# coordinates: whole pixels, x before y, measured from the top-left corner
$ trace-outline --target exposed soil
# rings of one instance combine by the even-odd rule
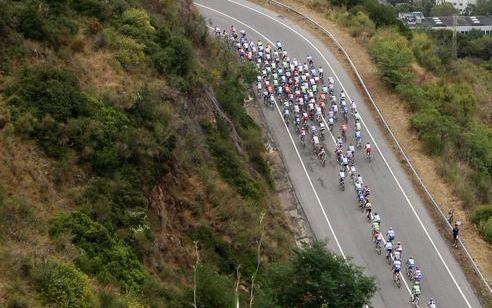
[[[400,100],[399,96],[386,87],[378,76],[376,67],[371,61],[364,43],[351,36],[348,29],[325,18],[323,12],[314,11],[306,6],[306,1],[298,0],[282,0],[281,2],[290,6],[305,15],[315,20],[321,25],[332,33],[343,46],[357,67],[373,97],[389,125],[406,152],[412,163],[444,213],[453,207],[455,211],[454,218],[462,222],[460,236],[485,277],[490,283],[492,276],[492,246],[480,238],[477,228],[469,221],[469,214],[464,209],[460,200],[453,192],[452,188],[447,185],[442,178],[439,169],[439,163],[424,154],[420,143],[415,132],[411,129],[409,121],[411,114],[404,106]],[[283,15],[288,15],[290,19],[295,21],[316,36],[334,51],[349,73],[353,71],[346,60],[330,39],[322,35],[295,14],[265,3],[265,1],[253,0],[255,2]],[[478,279],[463,251],[457,250],[456,255],[467,273],[468,277],[485,297],[487,293]],[[414,178],[417,188],[435,219],[436,223],[445,233],[451,232]],[[426,74],[421,78],[434,78]],[[393,142],[387,138],[390,143],[397,152]],[[360,86],[362,94],[364,92]],[[367,104],[371,104],[368,99]]]

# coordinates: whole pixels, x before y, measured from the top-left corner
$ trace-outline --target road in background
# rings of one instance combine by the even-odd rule
[[[373,161],[366,162],[361,153],[356,154],[355,166],[371,189],[371,199],[374,211],[379,213],[382,219],[382,229],[384,233],[390,225],[396,230],[397,240],[402,242],[404,250],[403,259],[413,256],[424,273],[422,305],[432,296],[436,299],[439,307],[479,307],[480,303],[451,252],[449,242],[440,235],[408,177],[385,139],[383,132],[372,117],[368,106],[363,103],[363,97],[342,66],[328,49],[312,35],[284,17],[244,0],[200,0],[196,2],[201,13],[212,21],[212,25],[228,30],[232,24],[238,29],[244,29],[250,39],[266,41],[265,37],[273,42],[280,40],[292,60],[295,56],[300,62],[305,62],[306,55],[311,55],[316,65],[324,68],[325,76],[337,75],[349,97],[358,103],[358,109],[369,131],[380,148],[380,153],[373,151]],[[321,166],[308,144],[305,149],[301,148],[292,126],[287,130],[277,110],[263,109],[271,133],[284,157],[287,171],[314,233],[319,240],[328,241],[328,248],[337,253],[341,253],[340,249],[357,264],[366,268],[367,272],[375,276],[380,288],[372,302],[374,307],[409,307],[409,294],[404,284],[400,290],[393,283],[390,268],[382,256],[377,255],[370,239],[370,225],[358,208],[354,191],[349,183],[345,191],[339,190],[337,173],[339,168],[333,155],[334,145],[328,136],[325,141],[329,153],[325,167]],[[348,140],[353,143],[353,122],[349,122]],[[369,139],[368,131],[362,129],[363,144]],[[335,79],[337,97],[341,88],[340,83]],[[327,60],[335,72],[330,71]]]

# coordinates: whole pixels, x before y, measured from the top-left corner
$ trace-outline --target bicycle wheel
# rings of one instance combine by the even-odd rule
[[[381,245],[380,244],[376,244],[376,251],[378,255],[381,255]]]

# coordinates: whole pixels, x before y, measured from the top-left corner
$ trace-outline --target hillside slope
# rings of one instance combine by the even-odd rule
[[[274,184],[265,155],[261,131],[242,106],[247,83],[255,76],[253,68],[241,64],[217,42],[208,38],[206,28],[189,1],[124,1],[0,1],[0,172],[0,304],[12,307],[35,307],[49,304],[62,307],[185,306],[192,303],[193,269],[196,259],[195,242],[199,248],[198,289],[202,302],[212,306],[227,306],[232,295],[223,285],[232,284],[237,264],[241,264],[241,275],[250,278],[256,267],[256,246],[262,236],[262,260],[266,262],[284,260],[295,242],[273,190]],[[249,292],[246,285],[241,292],[242,298]]]

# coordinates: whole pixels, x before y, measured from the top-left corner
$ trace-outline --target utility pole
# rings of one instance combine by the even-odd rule
[[[453,25],[452,36],[452,57],[455,61],[457,58],[457,15],[454,13],[452,16]]]

